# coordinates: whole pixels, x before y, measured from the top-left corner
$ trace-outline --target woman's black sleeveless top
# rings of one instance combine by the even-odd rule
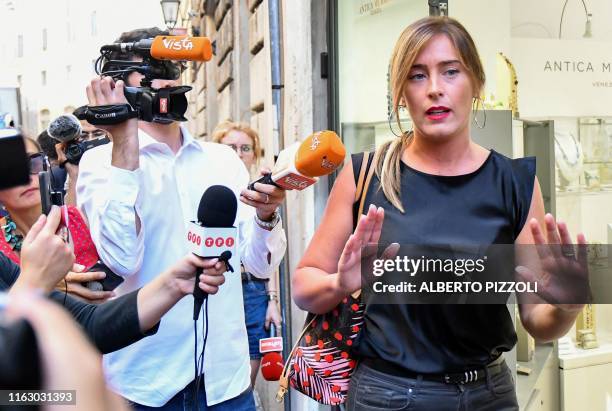
[[[535,158],[510,159],[492,150],[483,165],[472,173],[456,176],[437,176],[418,171],[401,163],[401,198],[405,213],[403,214],[388,201],[379,187],[380,182],[374,174],[367,193],[364,210],[371,204],[385,208],[385,216],[380,243],[470,245],[513,244],[525,224],[530,206],[535,178]],[[511,350],[516,342],[516,335],[511,317],[506,305],[391,305],[366,305],[364,325],[355,348],[358,356],[385,360],[412,372],[437,374],[462,371],[487,364],[503,352]],[[354,171],[358,172],[364,154],[357,154],[352,156]]]

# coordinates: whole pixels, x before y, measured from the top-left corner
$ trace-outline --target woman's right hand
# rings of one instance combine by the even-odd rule
[[[361,265],[362,257],[375,257],[378,242],[380,238],[381,234],[384,217],[384,208],[370,205],[367,214],[361,216],[353,234],[351,234],[344,248],[339,261],[336,285],[337,290],[344,295],[348,295],[353,293],[361,288]],[[362,251],[364,247],[368,255],[362,256]]]

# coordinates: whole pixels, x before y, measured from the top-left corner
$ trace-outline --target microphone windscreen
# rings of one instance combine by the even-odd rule
[[[48,127],[47,132],[51,137],[58,141],[63,143],[71,141],[80,136],[82,129],[79,120],[73,114],[64,114],[51,121]]]
[[[176,60],[199,61],[208,61],[212,58],[213,50],[211,42],[209,38],[205,37],[175,36],[156,36],[151,44],[150,53],[153,58],[160,60]]]
[[[236,196],[232,190],[227,187],[220,185],[213,185],[206,190],[202,196],[199,205],[197,215],[198,222],[205,227],[232,227],[236,218],[237,208],[237,201]]]
[[[261,369],[262,375],[266,381],[279,381],[284,366],[282,357],[281,353],[277,352],[269,352],[264,355],[261,360]]]
[[[341,140],[337,134],[332,131],[325,131],[316,132],[303,141],[298,150],[295,157],[295,166],[298,172],[307,177],[317,177],[329,174],[339,167],[343,162],[346,154],[346,150]]]

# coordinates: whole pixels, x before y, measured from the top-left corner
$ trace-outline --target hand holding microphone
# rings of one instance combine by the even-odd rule
[[[337,134],[331,131],[324,130],[313,134],[300,143],[296,142],[280,152],[273,171],[248,186],[253,191],[255,183],[270,184],[288,190],[301,190],[315,183],[318,177],[330,174],[342,164],[346,154],[346,150]]]
[[[255,208],[258,216],[261,220],[269,221],[275,212],[285,199],[286,195],[285,190],[275,185],[255,182],[249,185],[249,189],[242,190],[240,194],[240,199],[242,202]],[[261,172],[264,178],[269,175],[271,171],[264,167]]]
[[[216,185],[208,188],[202,196],[197,213],[197,221],[190,222],[187,237],[188,245],[192,253],[199,257],[215,259],[215,269],[220,269],[217,264],[225,265],[224,271],[235,272],[229,261],[236,252],[237,229],[234,225],[237,211],[237,200],[232,190],[224,186]],[[196,273],[196,279],[193,286],[194,304],[193,320],[198,319],[201,307],[208,295],[206,282],[201,282],[202,269],[198,269]]]
[[[311,135],[302,142],[296,142],[280,152],[273,170],[254,182],[250,183],[247,190],[241,192],[241,201],[256,208],[258,217],[266,222],[273,216],[275,211],[285,198],[285,190],[301,190],[315,183],[318,177],[330,174],[343,163],[346,152],[345,148],[337,134],[331,131],[321,131]]]

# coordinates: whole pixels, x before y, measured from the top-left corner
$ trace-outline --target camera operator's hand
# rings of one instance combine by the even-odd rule
[[[99,271],[95,271],[83,272],[84,267],[75,263],[72,270],[68,272],[63,281],[60,281],[55,288],[59,291],[64,292],[67,290],[68,293],[80,299],[93,304],[100,304],[115,296],[115,293],[111,291],[93,291],[82,284],[94,281],[100,281],[105,278],[106,273]]]
[[[28,287],[41,288],[46,292],[50,292],[72,267],[74,262],[74,255],[70,247],[56,234],[61,220],[59,207],[53,206],[48,216],[41,215],[24,239],[21,252],[21,273],[13,288]]]
[[[138,120],[134,118],[115,125],[100,126],[100,128],[108,131],[113,137],[113,142],[112,165],[119,168],[130,170],[135,170],[139,167]],[[95,77],[87,87],[87,95],[89,106],[100,106],[107,105],[128,104],[124,94],[125,83],[121,80],[116,82],[110,77]]]
[[[68,162],[64,151],[66,147],[66,143],[55,143],[55,149],[58,159],[58,164],[63,165],[66,170],[68,175],[70,179],[76,181],[78,174],[78,165],[73,164]]]
[[[7,306],[7,315],[14,319],[23,318],[29,322],[35,333],[42,364],[43,376],[43,389],[48,390],[75,390],[76,399],[79,409],[96,410],[127,410],[125,402],[107,389],[104,378],[100,355],[86,338],[82,331],[66,311],[56,304],[32,294],[23,292],[12,294]],[[76,366],[66,366],[70,364],[76,364]]]
[[[68,162],[64,151],[66,146],[66,143],[57,143],[55,146],[55,150],[57,154],[58,158],[58,163],[63,166],[66,170],[68,175],[68,185],[64,199],[64,205],[72,205],[76,206],[76,184],[78,177],[78,173],[79,169],[77,165]]]

